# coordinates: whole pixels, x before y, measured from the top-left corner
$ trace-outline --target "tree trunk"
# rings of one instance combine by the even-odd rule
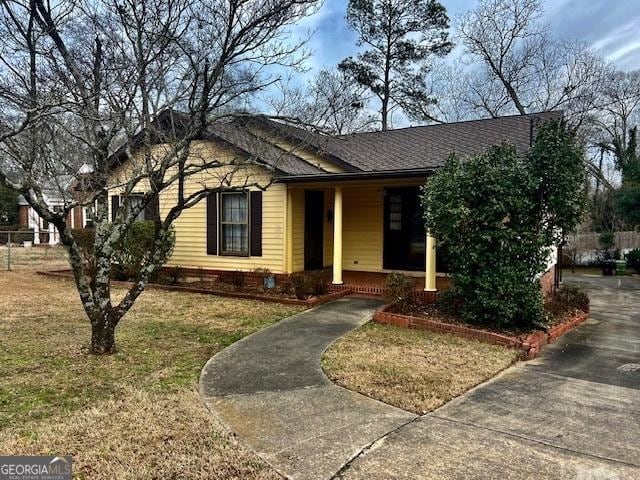
[[[115,324],[107,318],[102,318],[97,321],[92,322],[91,354],[102,355],[115,353]]]

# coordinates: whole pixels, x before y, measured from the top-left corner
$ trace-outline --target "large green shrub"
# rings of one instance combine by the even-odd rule
[[[508,326],[525,327],[542,319],[542,297],[537,276],[544,270],[551,245],[560,241],[564,232],[571,231],[579,221],[583,203],[583,152],[574,135],[558,122],[550,122],[540,127],[534,145],[527,157],[510,145],[494,146],[483,153],[464,160],[453,154],[425,186],[423,198],[426,226],[440,242],[446,243],[453,277],[453,293],[457,298],[464,321],[499,327]]]
[[[156,237],[156,223],[152,221],[141,221],[134,222],[123,236],[114,249],[113,262],[118,264],[122,272],[127,279],[134,280],[139,278],[143,265],[148,261],[151,254],[155,249]],[[164,265],[171,255],[175,244],[175,235],[172,230],[167,238],[160,246],[160,266]]]
[[[625,256],[629,268],[634,270],[636,273],[640,273],[640,249],[636,248],[628,252]]]

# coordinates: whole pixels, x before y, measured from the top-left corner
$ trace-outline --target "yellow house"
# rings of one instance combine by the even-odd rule
[[[434,239],[425,232],[418,190],[452,152],[467,156],[507,141],[525,152],[530,146],[537,123],[562,116],[560,112],[533,114],[338,136],[313,133],[291,125],[259,117],[212,125],[208,134],[191,149],[205,160],[215,158],[223,165],[190,177],[185,186],[186,192],[208,187],[214,193],[184,212],[175,222],[176,246],[168,265],[213,272],[266,269],[277,275],[331,267],[333,285],[344,285],[364,293],[380,293],[387,273],[397,270],[418,278],[418,286],[426,292],[435,292],[447,283],[445,268],[436,252]],[[176,200],[174,189],[161,194],[158,207],[161,214],[169,210]],[[110,192],[111,215],[119,208],[119,192],[115,188]],[[126,161],[115,172],[125,178],[131,167]]]

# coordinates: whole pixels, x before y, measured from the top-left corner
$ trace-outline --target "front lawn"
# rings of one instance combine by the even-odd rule
[[[263,462],[237,445],[218,425],[201,404],[197,392],[197,382],[201,368],[212,355],[241,338],[299,311],[299,307],[172,292],[150,291],[144,293],[116,332],[118,353],[108,357],[94,357],[87,353],[90,329],[71,281],[42,277],[28,271],[0,273],[0,449],[3,454],[71,454],[74,458],[74,470],[79,478],[95,479],[198,478],[279,478]]]
[[[10,255],[11,270],[24,270],[45,269],[49,270],[69,268],[66,250],[61,246],[47,246],[49,245],[34,246],[26,248],[21,246],[12,246],[10,253],[6,245],[0,245],[0,276],[7,270]]]
[[[520,353],[515,350],[465,339],[451,335],[369,323],[343,337],[328,349],[323,358],[323,367],[330,378],[340,385],[406,410],[419,414],[423,414],[433,410],[473,387],[487,380],[516,361]]]

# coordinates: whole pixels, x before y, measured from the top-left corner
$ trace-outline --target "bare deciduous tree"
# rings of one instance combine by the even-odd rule
[[[477,7],[459,18],[457,22],[457,32],[468,53],[477,62],[471,69],[476,78],[466,93],[468,102],[482,115],[496,116],[512,113],[520,114],[559,109],[565,110],[565,117],[575,125],[579,125],[594,108],[600,86],[610,68],[598,55],[580,42],[555,40],[551,34],[550,27],[541,21],[543,10],[540,0],[481,0]]]
[[[0,0],[0,33],[3,39],[0,48],[0,183],[23,195],[37,213],[57,228],[68,253],[79,295],[92,327],[92,351],[97,354],[110,353],[115,350],[115,328],[161,266],[161,260],[174,220],[212,191],[244,175],[245,183],[253,182],[247,173],[255,158],[234,159],[236,165],[230,169],[229,162],[202,152],[198,140],[207,138],[212,127],[225,130],[223,119],[248,96],[265,88],[274,81],[264,74],[270,65],[295,66],[302,60],[301,42],[293,41],[286,28],[316,8],[317,0],[272,0],[267,2],[238,0],[97,0],[53,3],[43,0]],[[175,199],[156,225],[154,249],[148,255],[133,286],[119,303],[111,300],[110,277],[114,249],[144,209],[162,193]],[[88,275],[79,246],[65,218],[75,206],[95,205],[95,273]],[[66,198],[63,208],[53,209],[47,205],[42,191],[53,186]],[[113,220],[109,219],[108,189],[116,189],[126,199]],[[93,173],[83,178],[84,195],[73,195],[68,189],[69,178],[77,178],[81,167]],[[186,188],[187,179],[199,175],[199,188]],[[126,167],[126,174],[113,176],[114,169]],[[132,193],[142,191],[134,201],[127,200]]]
[[[295,86],[290,78],[278,83],[277,94],[271,95],[267,98],[267,103],[274,114],[301,126],[329,134],[341,135],[370,129],[378,121],[369,109],[369,100],[366,95],[366,88],[353,82],[351,78],[338,70],[323,69],[311,78],[305,86]]]
[[[591,123],[593,127],[592,136],[592,143],[613,155],[617,170],[623,170],[627,159],[627,150],[629,142],[629,132],[640,124],[640,71],[623,72],[617,71],[607,76],[599,91],[598,106],[596,113],[592,116]]]

